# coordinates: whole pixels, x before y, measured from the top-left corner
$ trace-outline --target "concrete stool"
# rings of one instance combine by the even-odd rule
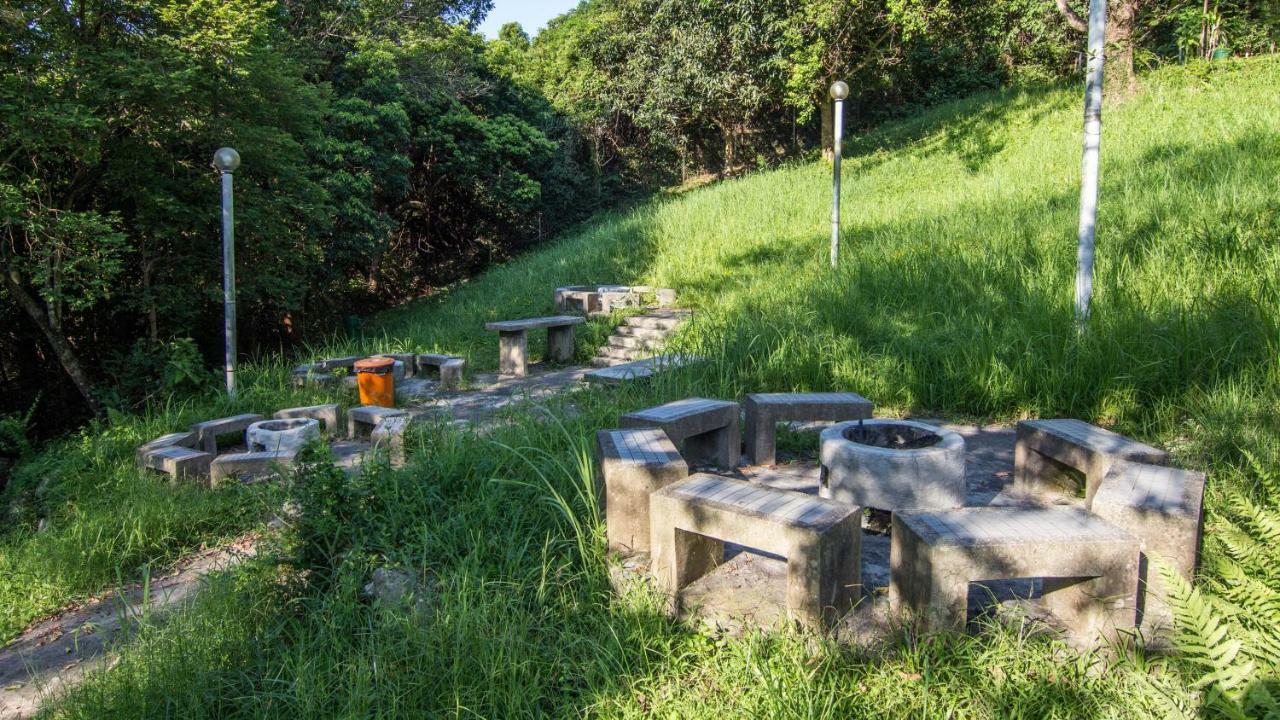
[[[212,455],[192,448],[196,441],[196,435],[192,432],[180,432],[168,434],[144,444],[137,449],[136,458],[139,467],[168,474],[172,480],[207,476]]]
[[[1167,452],[1076,419],[1046,420],[1021,421],[1017,425],[1017,439],[1015,449],[1014,491],[1020,494],[1047,499],[1057,494],[1074,492],[1079,483],[1073,471],[1084,476],[1085,508],[1091,507],[1093,496],[1111,464],[1118,459],[1164,466],[1170,460]]]
[[[605,503],[608,546],[611,551],[622,553],[649,551],[649,494],[689,476],[688,466],[664,431],[656,427],[619,430],[599,430],[596,436],[599,461],[599,479],[602,484]]]
[[[755,465],[770,465],[776,462],[775,451],[776,423],[790,421],[841,421],[871,418],[873,404],[855,393],[755,393],[747,395],[743,403],[745,413],[748,453]]]
[[[435,373],[438,377],[438,389],[443,390],[456,390],[460,387],[465,368],[465,359],[458,357],[440,354],[418,354],[417,359],[418,374]]]
[[[292,452],[257,452],[233,453],[221,455],[214,459],[209,467],[210,483],[214,488],[229,478],[247,479],[254,478],[278,472],[293,466],[295,456]]]
[[[407,412],[402,410],[371,405],[349,409],[347,413],[348,437],[353,440],[370,438],[373,431],[381,424],[390,418],[406,416]]]
[[[1080,642],[1092,643],[1099,637],[1115,640],[1118,631],[1135,625],[1139,551],[1136,537],[1090,513],[1076,508],[988,507],[928,512],[900,512],[893,515],[890,561],[891,575],[889,594],[891,612],[911,614],[926,630],[965,629],[969,583],[1003,579],[1043,578],[1044,602]]]
[[[406,461],[404,438],[405,432],[411,423],[412,417],[403,413],[395,416],[386,417],[374,427],[370,434],[371,445],[373,449],[387,449],[392,467],[402,467]]]
[[[331,436],[338,433],[341,426],[340,419],[340,408],[338,404],[324,404],[320,405],[300,407],[279,410],[272,416],[276,419],[289,419],[308,418],[317,420],[322,426],[323,431]]]
[[[741,434],[739,426],[739,405],[734,402],[701,398],[689,398],[623,415],[619,420],[623,428],[656,427],[663,429],[688,462],[712,463],[724,469],[732,469],[737,466],[741,449]]]
[[[787,561],[787,614],[805,625],[817,628],[829,625],[851,607],[860,596],[861,509],[803,494],[706,474],[698,474],[653,493],[650,497],[651,566],[658,586],[672,597],[678,607],[678,591],[714,568],[723,561],[723,545],[726,541],[786,557]]]
[[[196,445],[205,452],[213,455],[217,455],[217,438],[222,435],[233,434],[241,434],[253,423],[263,420],[263,416],[256,414],[244,414],[197,423],[191,426],[191,430],[196,436]]]
[[[1135,535],[1141,543],[1142,555],[1140,564],[1139,607],[1140,626],[1151,634],[1172,626],[1172,615],[1165,601],[1167,590],[1162,579],[1150,565],[1150,557],[1158,557],[1173,567],[1188,581],[1192,581],[1197,565],[1202,536],[1203,500],[1206,476],[1202,473],[1168,467],[1118,461],[1111,466],[1094,496],[1092,512]]]

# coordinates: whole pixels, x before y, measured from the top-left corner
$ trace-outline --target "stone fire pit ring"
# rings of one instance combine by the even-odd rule
[[[320,424],[315,418],[291,418],[266,420],[253,423],[245,430],[245,439],[249,452],[272,452],[290,454],[296,454],[308,442],[320,436]]]
[[[821,477],[819,489],[820,496],[841,502],[888,511],[946,509],[964,506],[966,493],[964,474],[965,442],[960,434],[916,421],[885,419],[870,419],[835,424],[822,432],[820,438]]]

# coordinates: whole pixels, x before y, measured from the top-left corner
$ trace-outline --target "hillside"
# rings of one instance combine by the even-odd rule
[[[70,716],[422,715],[1168,717],[1211,699],[1185,689],[1216,662],[1239,670],[1253,649],[1277,640],[1236,613],[1229,625],[1232,637],[1247,636],[1240,657],[1155,658],[1121,651],[1117,672],[1098,672],[1097,658],[1074,656],[1060,642],[1000,627],[976,636],[905,637],[901,643],[872,655],[794,635],[712,639],[668,622],[646,597],[612,598],[604,565],[588,457],[595,428],[612,427],[619,414],[681,396],[738,397],[745,391],[852,389],[874,401],[879,412],[1003,421],[1073,415],[1174,450],[1177,463],[1210,473],[1203,596],[1197,599],[1219,616],[1249,604],[1236,591],[1250,582],[1255,598],[1280,598],[1273,559],[1257,559],[1280,494],[1280,62],[1272,58],[1163,69],[1145,79],[1144,93],[1105,115],[1095,310],[1087,334],[1078,337],[1071,318],[1081,105],[1076,87],[975,95],[858,138],[846,150],[840,268],[826,265],[830,166],[806,163],[665,196],[628,211],[604,215],[532,253],[442,293],[377,316],[363,341],[334,341],[316,355],[414,349],[466,356],[472,371],[496,366],[497,341],[485,323],[551,311],[551,289],[586,282],[645,283],[676,288],[682,304],[697,311],[679,347],[711,359],[704,368],[648,387],[584,391],[558,406],[555,419],[517,413],[485,436],[448,426],[433,427],[420,440],[409,467],[376,470],[347,486],[323,469],[288,491],[333,512],[299,537],[287,538],[280,552],[303,557],[323,545],[305,581],[285,582],[267,561],[214,579],[195,606],[142,635],[114,669],[83,687],[62,708]],[[215,413],[255,411],[330,399],[323,390],[293,391],[283,359],[245,368],[237,401],[202,395],[157,407],[146,417],[117,417],[28,459],[3,497],[13,527],[0,533],[0,636],[11,638],[27,621],[215,542],[259,526],[287,491],[254,485],[217,492],[164,486],[132,466],[137,443]],[[426,570],[437,582],[434,618],[427,623],[370,607],[358,599],[367,568],[388,561]],[[579,333],[577,358],[585,361],[610,328],[601,320]],[[1240,520],[1241,497],[1272,514]],[[1248,657],[1261,678],[1275,658]]]

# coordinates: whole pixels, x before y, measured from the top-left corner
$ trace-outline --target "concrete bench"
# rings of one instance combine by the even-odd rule
[[[701,398],[688,398],[624,415],[619,419],[622,428],[655,427],[663,429],[689,463],[712,463],[721,468],[732,469],[737,466],[741,449],[741,435],[739,425],[740,406],[734,402]]]
[[[217,442],[218,437],[229,434],[242,434],[250,425],[263,419],[263,416],[256,414],[243,414],[197,423],[191,426],[191,430],[196,436],[196,445],[203,451],[212,455],[216,455],[218,451]]]
[[[393,376],[396,382],[401,381],[405,379],[414,377],[417,369],[416,354],[412,353],[381,353],[371,357],[379,357],[390,358],[396,363],[393,367]]]
[[[859,395],[852,393],[756,393],[747,395],[744,404],[748,453],[755,465],[770,465],[776,462],[776,426],[778,422],[799,421],[844,421],[870,418],[873,410],[872,403]]]
[[[172,480],[200,477],[208,474],[212,455],[192,448],[196,441],[195,432],[180,432],[168,434],[144,444],[138,448],[136,457],[139,468],[154,470],[167,474]]]
[[[891,577],[889,593],[891,612],[911,615],[927,630],[965,629],[969,583],[1022,578],[1043,578],[1043,600],[1048,609],[1056,615],[1079,641],[1090,643],[1100,637],[1113,641],[1119,630],[1135,626],[1139,552],[1137,539],[1122,529],[1081,509],[1065,507],[987,507],[928,512],[901,512],[893,514],[890,559]]]
[[[1015,453],[1014,491],[1025,496],[1048,498],[1064,492],[1070,494],[1078,489],[1079,482],[1074,472],[1084,476],[1085,508],[1091,507],[1094,494],[1113,461],[1124,460],[1160,465],[1169,463],[1167,452],[1076,419],[1026,420],[1018,423]]]
[[[308,418],[317,420],[321,425],[324,432],[330,435],[336,435],[341,429],[340,416],[340,406],[336,404],[322,404],[320,405],[299,407],[279,410],[273,414],[274,419],[287,419]]]
[[[508,321],[486,323],[485,329],[499,333],[500,353],[499,370],[501,374],[522,377],[527,375],[527,334],[530,329],[546,328],[548,335],[548,358],[559,363],[572,360],[574,353],[574,327],[585,322],[585,318],[576,316],[552,316]]]
[[[456,390],[460,388],[465,368],[465,359],[460,357],[438,354],[419,354],[416,359],[418,375],[435,374],[438,378],[438,389],[443,390]]]
[[[801,494],[707,474],[698,474],[653,493],[650,497],[650,534],[652,571],[659,587],[678,603],[679,590],[722,563],[724,541],[786,557],[787,563],[787,607],[789,615],[806,625],[819,628],[834,621],[853,605],[860,596],[861,508]]]
[[[368,405],[350,409],[347,413],[348,437],[353,440],[370,438],[374,430],[389,418],[407,416],[407,412],[399,409]]]
[[[597,431],[597,451],[599,459],[599,480],[602,485],[605,502],[607,541],[609,550],[621,553],[649,551],[649,496],[655,491],[689,476],[689,467],[665,432],[659,428],[616,429]]]
[[[1119,461],[1113,463],[1093,497],[1092,512],[1133,534],[1141,543],[1142,557],[1139,567],[1139,614],[1141,627],[1151,634],[1172,626],[1172,615],[1166,603],[1167,591],[1161,578],[1150,565],[1150,558],[1157,557],[1171,565],[1188,581],[1192,581],[1197,566],[1202,537],[1203,499],[1206,479],[1205,474],[1169,467]]]
[[[229,479],[234,478],[244,480],[261,477],[283,471],[294,465],[295,453],[267,451],[260,452],[229,453],[215,457],[209,467],[210,485],[214,487]]]
[[[393,467],[403,466],[406,461],[406,456],[404,438],[405,432],[411,423],[412,417],[406,413],[383,418],[372,430],[370,434],[371,447],[376,450],[384,449],[388,452],[390,463]]]

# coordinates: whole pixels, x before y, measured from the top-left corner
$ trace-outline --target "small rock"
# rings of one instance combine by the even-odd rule
[[[373,571],[370,581],[363,588],[365,595],[375,602],[387,606],[405,606],[412,602],[414,612],[423,612],[431,603],[429,588],[425,589],[416,576],[401,568],[378,568]]]

